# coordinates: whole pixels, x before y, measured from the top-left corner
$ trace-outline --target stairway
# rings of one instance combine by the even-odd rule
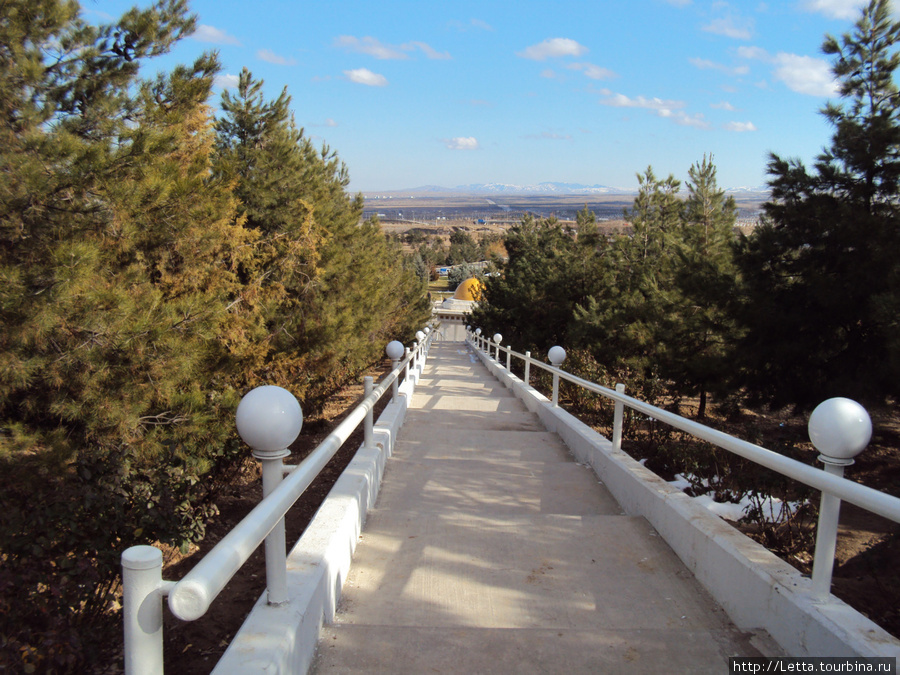
[[[740,633],[643,517],[627,517],[589,468],[576,464],[562,442],[486,371],[462,342],[434,344],[392,458],[388,460],[379,501],[369,515],[343,593],[336,621],[323,629],[313,673],[543,673],[728,672],[728,656],[760,656],[747,635]]]

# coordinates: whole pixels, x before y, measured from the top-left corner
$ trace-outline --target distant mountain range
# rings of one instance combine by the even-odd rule
[[[524,185],[501,183],[467,184],[450,188],[438,186],[422,186],[408,191],[417,193],[428,192],[437,193],[513,195],[571,195],[594,194],[630,194],[634,191],[599,185],[586,185],[570,183],[552,182],[544,182],[536,184]]]
[[[542,196],[547,195],[629,195],[636,194],[636,189],[625,189],[601,185],[587,185],[574,183],[554,182],[544,182],[536,184],[523,185],[503,183],[490,183],[462,185],[450,188],[446,187],[430,185],[404,190],[384,192],[379,194],[453,194]],[[726,189],[730,193],[768,193],[768,187],[738,187]],[[371,192],[372,196],[379,193]]]

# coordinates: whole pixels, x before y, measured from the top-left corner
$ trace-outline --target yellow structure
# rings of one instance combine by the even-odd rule
[[[479,279],[472,277],[462,282],[457,288],[453,296],[442,301],[438,301],[433,308],[433,318],[440,323],[439,333],[445,340],[461,342],[465,340],[465,327],[464,323],[468,314],[482,297],[483,284]]]
[[[480,298],[483,287],[482,281],[474,277],[471,277],[462,282],[457,288],[453,296],[453,300],[473,302],[477,302]]]

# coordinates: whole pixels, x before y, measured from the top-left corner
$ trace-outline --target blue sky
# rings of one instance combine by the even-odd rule
[[[231,85],[246,65],[273,98],[287,85],[298,124],[317,142],[327,142],[349,167],[352,191],[388,191],[427,185],[453,186],[488,182],[524,184],[552,181],[637,188],[636,173],[651,165],[656,173],[684,179],[691,164],[712,153],[722,187],[763,186],[769,151],[810,162],[831,139],[831,129],[818,112],[834,91],[828,62],[820,49],[825,33],[839,35],[850,29],[858,13],[859,0],[771,0],[767,1],[671,0],[506,2],[459,0],[453,2],[320,0],[312,3],[281,0],[193,0],[190,7],[199,17],[199,30],[154,64],[155,69],[189,61],[205,50],[218,50],[224,67],[216,91]],[[135,3],[116,0],[83,0],[83,13],[90,22],[116,16]]]

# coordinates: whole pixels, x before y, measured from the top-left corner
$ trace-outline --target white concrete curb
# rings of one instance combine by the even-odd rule
[[[387,404],[374,426],[375,448],[361,448],[337,481],[304,533],[287,558],[288,603],[275,607],[267,605],[265,591],[259,598],[244,623],[213,671],[213,675],[284,674],[306,673],[313,660],[323,622],[332,620],[368,510],[376,501],[386,460],[392,454],[397,434],[405,419],[410,400],[421,371],[410,369],[409,380],[401,383],[398,401]]]
[[[490,371],[540,418],[547,429],[558,434],[579,462],[589,465],[628,514],[644,516],[722,607],[741,631],[765,630],[790,657],[900,657],[900,642],[877,625],[833,595],[823,602],[813,599],[810,579],[651,472],[624,452],[614,452],[610,441],[562,409],[553,407],[548,399],[482,352],[476,352]]]

